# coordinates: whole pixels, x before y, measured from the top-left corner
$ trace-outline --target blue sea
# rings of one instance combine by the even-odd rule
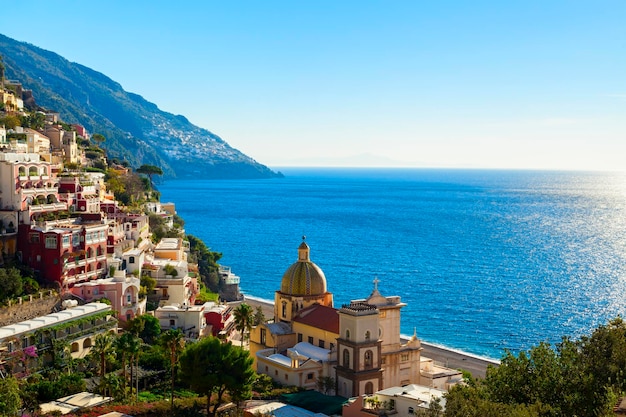
[[[169,180],[160,185],[161,201],[175,203],[178,214],[184,219],[186,232],[202,239],[211,249],[224,254],[220,262],[241,277],[241,289],[246,295],[272,300],[285,270],[297,259],[297,248],[304,235],[311,250],[311,258],[325,273],[336,307],[371,294],[376,277],[381,294],[400,296],[407,306],[403,308],[401,332],[410,336],[415,331],[422,340],[498,360],[507,348],[515,353],[545,341],[556,344],[564,336],[581,337],[612,318],[626,313],[626,173],[415,169],[354,169],[280,168],[286,178],[261,180]]]

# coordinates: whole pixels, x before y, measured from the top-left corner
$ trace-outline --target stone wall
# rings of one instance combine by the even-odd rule
[[[52,313],[60,304],[61,298],[53,291],[46,291],[29,297],[29,299],[25,300],[12,301],[8,306],[0,308],[0,327],[31,319]]]

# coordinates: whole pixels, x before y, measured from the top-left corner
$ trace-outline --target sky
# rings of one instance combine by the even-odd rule
[[[626,170],[626,0],[396,1],[159,1],[31,0],[3,2],[0,34],[36,45],[100,72],[121,84],[125,90],[139,94],[166,112],[184,115],[193,123],[220,136],[232,146],[269,167],[304,166],[368,166],[596,170]]]

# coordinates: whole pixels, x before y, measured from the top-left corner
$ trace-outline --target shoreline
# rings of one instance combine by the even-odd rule
[[[487,367],[499,365],[499,360],[485,357],[460,350],[429,342],[420,339],[423,350],[422,351],[423,356],[434,360],[436,364],[455,369],[460,369],[468,371],[476,378],[485,378]],[[245,302],[254,308],[261,306],[266,317],[273,317],[274,311],[274,305],[272,301],[258,297],[250,296],[244,294],[244,300],[228,304],[237,304]],[[401,342],[407,342],[410,338],[401,334]]]

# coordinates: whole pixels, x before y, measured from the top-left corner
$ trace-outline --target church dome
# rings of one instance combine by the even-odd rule
[[[298,260],[287,269],[283,276],[281,284],[281,293],[296,296],[321,295],[327,292],[326,278],[323,272],[315,263],[311,262],[309,257],[310,247],[303,241],[298,248]]]

